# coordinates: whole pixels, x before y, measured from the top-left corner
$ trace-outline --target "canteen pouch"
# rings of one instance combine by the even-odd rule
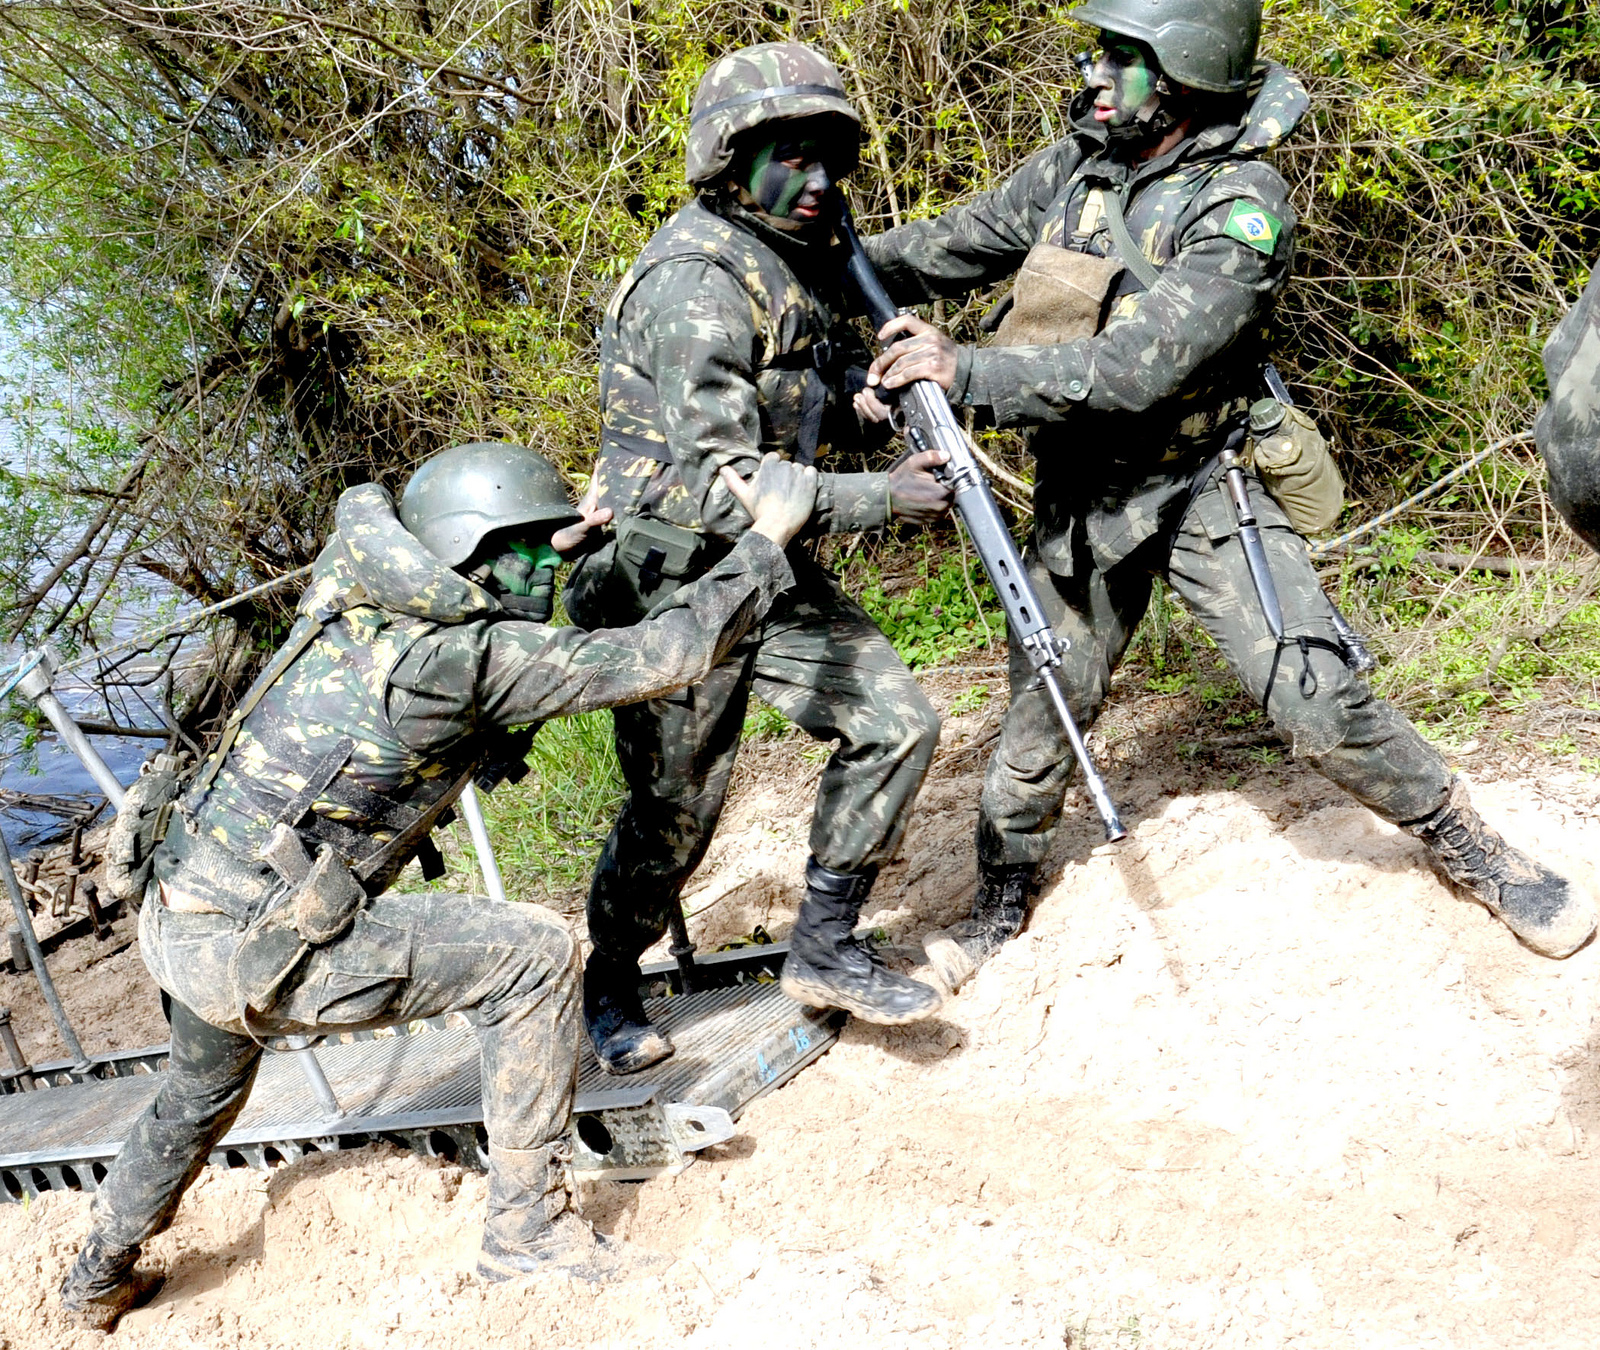
[[[106,888],[115,898],[137,908],[153,875],[154,853],[164,838],[178,797],[186,781],[184,756],[161,753],[143,767],[139,777],[126,791],[124,801],[108,829],[104,850],[104,875]]]
[[[640,614],[647,613],[705,571],[710,562],[706,541],[696,532],[655,519],[635,516],[626,518],[617,529],[615,573],[631,593]]]
[[[993,333],[995,346],[1053,345],[1097,334],[1103,326],[1115,286],[1125,269],[1119,262],[1041,242],[1029,250],[1010,292],[985,319],[982,326]]]
[[[1324,532],[1334,527],[1344,507],[1344,483],[1324,437],[1311,417],[1300,408],[1286,405],[1274,399],[1261,399],[1250,410],[1252,442],[1246,453],[1266,488],[1279,503],[1295,530],[1304,536]]]

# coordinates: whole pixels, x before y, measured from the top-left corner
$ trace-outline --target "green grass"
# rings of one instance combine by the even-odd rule
[[[624,788],[614,748],[612,716],[607,710],[545,723],[534,740],[528,762],[530,773],[520,784],[504,784],[480,798],[508,898],[541,901],[566,898],[586,886],[601,845],[622,803]],[[457,822],[448,830],[447,876],[438,883],[440,888],[482,890],[464,824]]]
[[[896,577],[891,590],[881,568],[881,553],[869,560],[860,551],[845,556],[836,564],[844,582],[913,670],[949,663],[973,651],[1005,640],[1005,618],[976,558],[943,533],[935,540],[924,534],[893,557],[896,564],[909,565],[911,585],[904,574]]]

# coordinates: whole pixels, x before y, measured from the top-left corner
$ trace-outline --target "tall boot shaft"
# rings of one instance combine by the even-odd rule
[[[780,980],[784,993],[808,1006],[841,1008],[866,1021],[893,1026],[925,1018],[936,1012],[943,999],[929,986],[889,970],[870,948],[856,941],[853,934],[861,910],[876,878],[876,867],[855,873],[840,873],[810,858],[806,869],[807,892],[801,904]]]

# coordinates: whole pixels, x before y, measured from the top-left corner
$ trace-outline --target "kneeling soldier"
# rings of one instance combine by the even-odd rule
[[[182,1195],[246,1102],[262,1052],[260,1037],[380,1025],[467,1009],[476,1014],[489,1150],[489,1201],[478,1271],[489,1280],[546,1269],[595,1277],[617,1263],[568,1204],[566,1132],[577,1072],[579,969],[576,944],[562,919],[541,907],[460,895],[386,893],[448,807],[483,765],[515,761],[527,748],[507,728],[668,693],[705,676],[793,580],[783,549],[811,513],[816,473],[769,457],[748,486],[729,471],[724,483],[753,520],[738,545],[696,584],[635,627],[593,633],[547,624],[556,555],[575,549],[608,512],[574,513],[557,472],[531,449],[480,443],[442,452],[414,474],[398,506],[375,484],[346,491],[288,641],[252,688],[200,775],[176,805],[140,918],[141,953],[169,1003],[171,1061],[155,1101],[135,1126],[95,1197],[91,1231],[62,1288],[63,1305],[83,1324],[103,1330],[155,1291],[160,1278],[133,1270],[143,1242],[169,1225]]]

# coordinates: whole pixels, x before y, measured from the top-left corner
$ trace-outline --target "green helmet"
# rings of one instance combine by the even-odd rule
[[[539,453],[514,443],[478,442],[446,449],[425,461],[408,482],[400,500],[399,512],[402,523],[434,556],[454,569],[469,560],[487,535],[499,530],[536,523],[549,523],[552,530],[579,520],[559,472]]]
[[[840,160],[839,176],[857,165],[860,117],[849,101],[839,69],[819,53],[800,43],[767,43],[744,48],[719,59],[705,72],[694,95],[686,153],[686,179],[694,187],[714,182],[728,169],[735,156],[735,141],[742,134],[766,122],[831,114],[847,119],[856,131]]]
[[[1183,85],[1218,94],[1242,93],[1247,87],[1255,61],[1262,20],[1262,0],[1087,0],[1068,12],[1068,17],[1106,32],[1140,41],[1152,48],[1163,72]]]

